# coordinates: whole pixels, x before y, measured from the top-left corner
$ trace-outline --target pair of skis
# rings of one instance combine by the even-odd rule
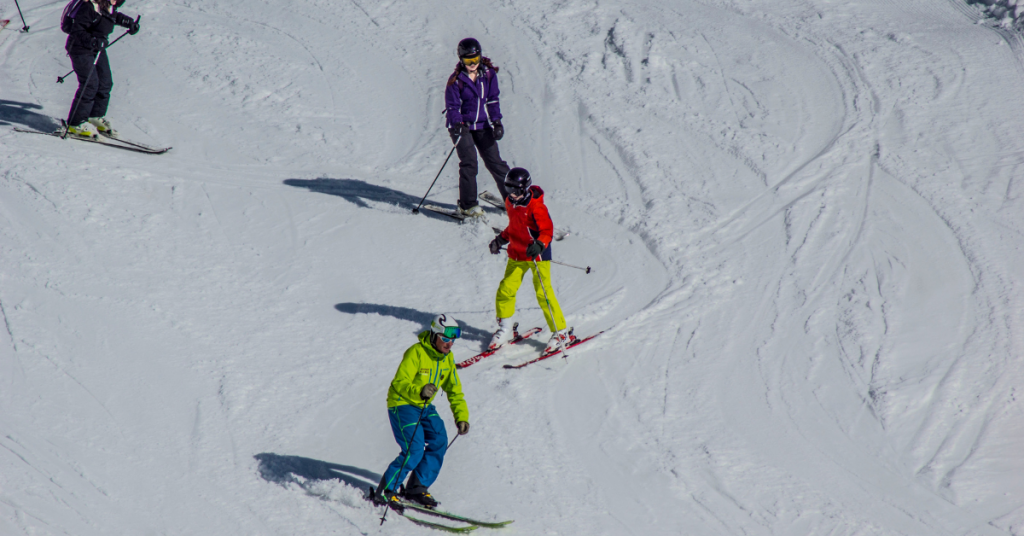
[[[53,132],[46,132],[37,130],[14,127],[15,132],[45,135],[100,144],[120,149],[146,154],[164,154],[173,147],[155,147],[117,137],[101,134],[98,138],[78,136],[70,133],[66,133],[66,127],[60,128]]]
[[[465,360],[456,364],[456,369],[462,369],[493,355],[502,349],[508,346],[517,344],[530,337],[541,332],[543,328],[537,327],[533,328],[522,333],[518,332],[518,323],[514,323],[513,328],[513,337],[504,343],[494,348],[489,349]],[[517,365],[506,364],[503,368],[510,369],[519,369],[562,353],[562,348],[558,347],[549,351],[546,351],[536,358]],[[570,342],[565,345],[566,350],[573,348],[600,335],[603,331],[581,339],[576,338],[571,329],[569,333],[570,338]]]
[[[563,347],[557,347],[552,350],[544,352],[541,356],[517,365],[506,364],[503,368],[508,369],[518,369],[523,368],[531,364],[548,359],[562,353]],[[602,331],[584,338],[576,338],[571,328],[569,334],[571,341],[563,346],[565,350],[571,349],[592,339],[604,332]]]
[[[456,369],[462,369],[482,360],[492,355],[507,346],[514,345],[528,338],[541,332],[543,328],[535,327],[530,329],[522,333],[518,332],[519,323],[514,323],[512,330],[513,335],[511,339],[495,347],[485,351],[456,364]]]
[[[370,487],[366,496],[373,504],[380,506],[386,505],[394,511],[414,523],[423,526],[448,532],[459,533],[469,532],[481,527],[498,529],[514,522],[512,520],[492,522],[478,520],[444,511],[433,509],[411,502],[400,500],[389,503],[381,497],[377,497],[374,488]],[[412,510],[452,521],[469,524],[466,526],[456,527],[411,516],[405,510]]]

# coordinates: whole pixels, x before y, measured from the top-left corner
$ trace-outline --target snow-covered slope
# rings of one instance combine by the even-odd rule
[[[0,31],[0,218],[0,534],[419,534],[428,531],[397,518],[384,524],[360,495],[397,453],[385,412],[385,392],[402,352],[436,312],[453,312],[467,328],[456,357],[477,353],[493,328],[493,296],[505,262],[487,252],[491,228],[412,212],[451,147],[442,122],[442,92],[459,38],[475,35],[501,70],[505,160],[531,170],[558,224],[573,234],[553,247],[556,258],[594,271],[554,266],[555,290],[577,333],[607,332],[570,356],[510,372],[501,366],[534,356],[543,339],[462,371],[473,429],[453,445],[433,492],[446,508],[491,519],[514,518],[508,534],[1024,535],[1022,275],[1024,271],[1024,116],[1015,98],[1024,92],[1024,46],[1013,30],[978,23],[982,10],[959,0],[730,0],[391,2],[138,0],[123,9],[142,16],[142,31],[110,49],[115,82],[110,117],[126,137],[175,148],[157,157],[10,131],[10,125],[46,129],[67,112],[75,86],[53,82],[70,68],[57,23],[64,1],[24,0],[30,33]],[[430,199],[449,205],[456,201],[456,166],[449,162]],[[517,321],[539,326],[543,315],[525,289]]]

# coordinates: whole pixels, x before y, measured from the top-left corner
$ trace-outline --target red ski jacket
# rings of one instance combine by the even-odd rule
[[[502,238],[509,242],[507,249],[508,256],[514,261],[527,261],[532,259],[526,255],[526,249],[535,239],[543,242],[546,248],[551,244],[553,233],[553,224],[546,206],[543,201],[544,191],[538,186],[534,185],[529,188],[533,198],[524,206],[514,205],[510,199],[505,199],[505,205],[509,220],[509,225],[501,234]]]

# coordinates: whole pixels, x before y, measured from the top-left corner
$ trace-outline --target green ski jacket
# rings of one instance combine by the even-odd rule
[[[389,408],[404,405],[411,405],[422,408],[431,403],[436,394],[430,400],[424,401],[420,398],[421,389],[430,382],[446,393],[450,406],[456,422],[469,422],[469,413],[455,365],[453,353],[442,354],[435,349],[431,343],[432,331],[426,330],[419,335],[419,341],[407,349],[392,381],[388,392],[387,403]]]

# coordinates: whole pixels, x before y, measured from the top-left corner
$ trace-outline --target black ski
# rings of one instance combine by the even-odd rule
[[[117,138],[99,137],[95,138],[78,136],[69,133],[65,136],[62,130],[51,132],[45,132],[36,130],[14,127],[14,131],[23,133],[38,134],[99,144],[111,147],[146,154],[162,154],[170,150],[172,147],[162,148],[154,148],[131,142]]]
[[[100,133],[101,136],[108,139],[114,140],[121,143],[129,145],[152,152],[155,154],[161,154],[170,150],[172,147],[161,148],[148,145],[137,142],[124,139],[118,136],[112,136],[108,134]]]
[[[440,214],[445,215],[459,221],[463,221],[467,218],[456,210],[443,207],[437,205],[429,204],[424,204],[421,208]]]
[[[431,204],[424,204],[421,208],[440,214],[444,215],[461,222],[478,220],[483,222],[487,221],[486,216],[472,217],[465,216],[456,209],[451,209],[437,205]]]

